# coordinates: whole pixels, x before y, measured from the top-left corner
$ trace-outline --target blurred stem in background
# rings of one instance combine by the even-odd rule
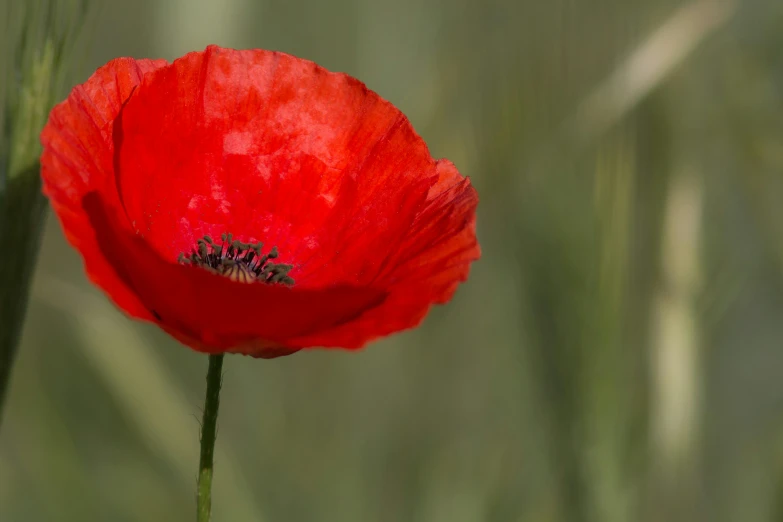
[[[715,32],[725,27],[737,10],[737,2],[721,0],[697,0],[685,3],[635,44],[606,76],[576,100],[574,114],[566,115],[554,138],[528,153],[530,175],[519,177],[521,215],[518,233],[523,272],[536,276],[522,279],[520,294],[526,297],[524,323],[533,334],[529,346],[554,478],[558,502],[555,518],[574,522],[648,520],[686,520],[701,519],[694,497],[693,477],[698,465],[698,435],[700,379],[694,299],[697,291],[702,182],[694,176],[679,176],[679,165],[668,162],[672,141],[649,135],[657,123],[645,119],[650,94],[658,92]],[[658,503],[646,502],[646,483],[677,485],[659,492]],[[663,121],[667,135],[677,123]],[[584,195],[593,192],[592,206]]]
[[[667,490],[659,492],[667,501],[668,511],[663,518],[670,520],[690,520],[695,517],[692,508],[699,453],[699,436],[701,392],[701,363],[699,355],[699,324],[696,304],[700,289],[701,267],[699,256],[701,247],[702,189],[702,178],[689,166],[672,176],[665,207],[661,253],[662,281],[656,297],[653,312],[654,326],[654,338],[651,350],[651,385],[652,389],[651,434],[654,473],[657,485],[665,485]]]
[[[54,103],[63,93],[67,73],[72,70],[70,59],[88,10],[88,0],[40,0],[2,4],[4,18],[2,33],[5,40],[0,65],[3,77],[0,89],[0,242],[6,250],[0,265],[0,417],[26,310],[29,281],[36,263],[40,232],[45,210],[45,202],[41,192],[38,160],[40,153],[39,134]]]

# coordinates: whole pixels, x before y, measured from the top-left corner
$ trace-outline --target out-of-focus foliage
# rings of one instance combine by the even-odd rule
[[[434,310],[422,328],[382,341],[358,354],[316,351],[270,361],[227,357],[216,463],[214,518],[233,521],[592,522],[686,521],[765,522],[783,519],[783,3],[776,0],[568,0],[228,1],[107,1],[98,14],[94,45],[81,76],[117,55],[172,58],[209,44],[280,49],[357,76],[408,114],[437,157],[449,157],[472,179],[481,195],[479,226],[484,256],[450,305]],[[68,248],[55,222],[47,227],[28,320],[0,437],[0,521],[184,521],[193,520],[199,408],[207,359],[177,345],[152,327],[127,321],[85,281],[77,255]]]
[[[45,202],[40,190],[38,157],[42,151],[38,136],[56,99],[63,95],[76,43],[88,9],[88,0],[32,0],[28,2],[1,2],[0,9],[0,43],[3,50],[0,54],[0,244],[8,246],[8,252],[0,263],[0,415],[3,408],[8,383],[24,320],[30,279],[34,268],[45,211]]]

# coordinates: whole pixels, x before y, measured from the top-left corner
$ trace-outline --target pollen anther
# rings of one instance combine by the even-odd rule
[[[230,278],[237,281],[248,282],[258,281],[268,284],[281,284],[291,286],[296,282],[288,274],[294,265],[279,263],[271,263],[270,259],[276,259],[279,255],[277,247],[273,247],[267,254],[262,255],[263,242],[245,243],[234,239],[230,233],[222,233],[220,243],[215,242],[208,234],[197,240],[197,245],[190,254],[180,253],[178,263],[200,267]]]

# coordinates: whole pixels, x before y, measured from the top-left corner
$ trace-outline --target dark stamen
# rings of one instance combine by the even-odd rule
[[[261,255],[263,243],[244,243],[238,240],[234,240],[231,233],[222,233],[220,245],[207,235],[197,241],[197,246],[188,254],[180,253],[177,261],[181,264],[188,264],[206,269],[238,281],[247,282],[258,281],[269,284],[280,284],[291,286],[296,282],[288,274],[294,265],[270,262],[269,259],[276,259],[279,255],[277,247],[273,247],[267,255]]]

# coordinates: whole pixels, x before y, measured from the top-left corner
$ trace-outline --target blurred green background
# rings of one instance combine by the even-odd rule
[[[421,328],[376,343],[360,353],[318,350],[269,361],[227,357],[219,428],[213,513],[215,521],[606,522],[710,521],[754,522],[783,520],[783,3],[778,0],[328,0],[143,0],[132,2],[97,2],[72,79],[81,82],[98,66],[119,55],[173,58],[210,44],[283,50],[358,77],[405,112],[437,156],[451,158],[480,191],[479,234],[484,254],[450,305],[434,309]],[[50,215],[33,285],[30,307],[0,435],[0,518],[3,522],[58,521],[193,521],[198,434],[207,358],[178,345],[152,326],[132,323],[86,282],[78,255],[70,249]]]

